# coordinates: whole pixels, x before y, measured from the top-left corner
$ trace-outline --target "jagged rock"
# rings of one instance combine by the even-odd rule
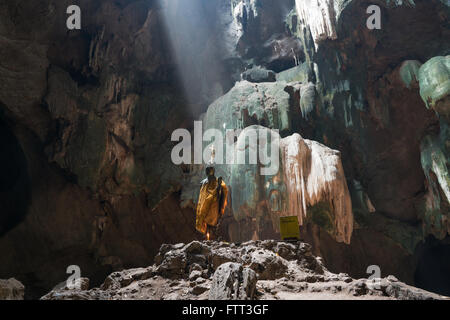
[[[172,251],[176,251],[176,255],[190,255],[185,250],[208,248],[201,253],[211,262],[210,256],[227,248],[229,258],[233,261],[222,263],[211,276],[206,276],[200,271],[201,267],[195,263],[189,266],[190,273],[183,276],[158,273],[158,268],[167,263],[163,261],[150,267],[133,269],[112,273],[100,287],[87,290],[86,285],[79,289],[56,288],[41,298],[45,300],[88,299],[92,300],[101,299],[115,300],[140,299],[179,299],[203,300],[208,299],[312,299],[450,299],[423,290],[406,285],[392,276],[380,279],[353,279],[346,273],[335,274],[326,269],[321,258],[312,255],[310,245],[302,242],[289,243],[271,240],[264,241],[249,241],[240,245],[209,241],[201,243],[180,244],[175,246],[165,245],[161,247],[161,251],[171,261]]]
[[[215,270],[221,265],[227,262],[231,262],[235,260],[235,255],[232,250],[229,249],[231,248],[219,248],[211,253],[210,259],[210,263],[213,270]]]
[[[215,272],[212,281],[209,297],[210,300],[243,300],[252,299],[255,293],[256,279],[256,275],[254,271],[248,268],[244,268],[241,264],[229,262],[221,265]]]
[[[82,277],[83,278],[75,279],[74,282],[70,285],[72,286],[77,290],[81,290],[83,291],[88,290],[90,285],[90,281],[88,278]],[[53,290],[70,290],[71,288],[70,289],[66,280],[55,287]]]
[[[201,284],[200,284],[193,287],[192,292],[195,295],[200,295],[205,292],[209,290],[210,288],[209,286]]]
[[[56,291],[53,291],[46,295],[42,297],[41,296],[41,300],[95,300],[92,296],[85,292],[72,290],[67,290],[69,291],[64,291],[60,292]],[[108,297],[107,296],[103,296],[103,300],[104,299],[108,299]],[[102,299],[102,298],[96,298],[98,299]]]
[[[57,299],[72,300],[88,300],[92,299],[92,298],[88,291],[89,289],[90,280],[87,278],[79,278],[73,283],[73,287],[69,287],[67,281],[62,282],[53,288],[51,292],[41,298],[43,300],[53,300]],[[105,281],[106,283],[112,278],[108,277]],[[106,298],[106,295],[102,295],[103,298]]]
[[[194,263],[190,266],[189,270],[190,274],[194,271],[198,271],[202,272],[203,270],[203,268],[198,264]]]
[[[22,283],[17,280],[13,278],[9,278],[11,279],[5,280],[0,279],[0,300],[23,300],[24,296],[25,288]]]
[[[263,124],[269,128],[278,129],[282,132],[290,130],[291,126],[289,115],[290,97],[288,93],[284,90],[287,84],[278,82],[268,83],[251,83],[247,81],[240,81],[226,94],[210,105],[206,114],[204,121],[205,130],[210,128],[223,129],[239,129],[247,127],[254,124]]]
[[[297,247],[293,244],[284,242],[277,242],[275,246],[272,250],[279,256],[287,260],[292,260],[296,258],[300,252],[296,252]]]
[[[255,271],[259,280],[272,280],[282,278],[287,270],[287,265],[286,261],[275,253],[271,251],[265,250],[256,250],[251,255],[251,261],[249,267],[250,268]]]
[[[157,271],[160,274],[167,277],[172,277],[176,278],[180,277],[184,275],[187,264],[186,259],[186,254],[178,250],[170,251],[164,255],[164,258],[160,265],[158,266]]]
[[[119,289],[120,288],[126,287],[131,283],[135,281],[140,281],[145,280],[151,277],[156,273],[153,267],[149,268],[141,268],[131,269],[119,272],[115,272],[108,276],[100,288],[103,290]],[[82,290],[87,290],[87,288],[82,288]]]
[[[202,271],[196,270],[192,271],[189,275],[189,279],[190,281],[194,281],[198,278],[202,276]]]
[[[281,0],[275,3],[267,0],[234,0],[230,2],[233,15],[233,26],[235,45],[233,46],[240,56],[246,59],[252,58],[259,65],[263,65],[272,70],[279,71],[295,66],[296,61],[303,61],[304,57],[302,50],[302,45],[298,38],[284,32],[285,25],[284,20],[286,15],[292,8],[292,2],[288,0]]]
[[[362,280],[358,280],[353,282],[352,282],[348,290],[348,292],[354,296],[361,296],[367,294],[368,290],[368,287],[366,281]]]
[[[421,161],[428,185],[428,189],[424,206],[423,217],[423,230],[425,234],[432,234],[439,239],[443,239],[450,232],[450,175],[448,169],[448,157],[446,157],[442,147],[442,143],[438,137],[432,135],[428,135],[422,140],[421,147]]]
[[[210,251],[209,247],[203,244],[202,242],[198,241],[194,241],[190,243],[186,245],[187,246],[183,248],[183,251],[187,254],[193,254],[191,255],[199,254],[208,255]]]

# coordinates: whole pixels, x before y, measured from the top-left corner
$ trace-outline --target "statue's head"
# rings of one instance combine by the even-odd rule
[[[213,177],[214,177],[215,173],[215,170],[213,166],[207,166],[206,170],[206,174],[208,178]]]

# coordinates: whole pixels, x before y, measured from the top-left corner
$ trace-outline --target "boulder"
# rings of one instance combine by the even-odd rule
[[[159,266],[158,266],[156,271],[157,273],[169,278],[177,278],[185,276],[185,270],[187,265],[186,256],[184,252],[180,250],[173,250],[168,252],[164,256],[164,258]]]
[[[153,267],[148,268],[140,268],[130,269],[119,272],[115,272],[109,275],[101,286],[102,291],[103,290],[116,289],[126,287],[131,283],[135,281],[145,280],[151,277],[156,273]],[[82,288],[82,290],[87,290],[87,288]]]
[[[258,250],[253,252],[251,256],[251,262],[249,267],[257,273],[258,280],[273,280],[284,277],[288,268],[286,260],[282,258],[275,253],[271,251],[265,250]]]
[[[254,298],[256,285],[256,273],[252,270],[248,268],[245,268],[239,263],[228,262],[221,265],[214,274],[209,295],[209,300],[245,300]]]
[[[243,72],[242,75],[242,79],[251,82],[255,83],[266,82],[274,82],[276,81],[276,77],[275,72],[266,69],[258,66],[257,66]]]
[[[24,294],[25,288],[23,284],[17,280],[13,278],[9,278],[11,279],[5,280],[0,279],[0,300],[23,300],[24,298]]]
[[[236,260],[236,254],[229,248],[220,248],[218,249],[213,251],[209,259],[210,260],[210,264],[213,270],[215,270],[221,265],[227,262],[231,262]]]

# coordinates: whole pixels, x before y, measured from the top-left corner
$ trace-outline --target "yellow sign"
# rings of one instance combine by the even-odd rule
[[[280,229],[281,239],[284,240],[296,239],[299,240],[300,236],[298,220],[297,216],[291,216],[287,217],[280,217]]]

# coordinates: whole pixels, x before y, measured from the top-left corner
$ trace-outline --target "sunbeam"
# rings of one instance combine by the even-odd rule
[[[191,110],[194,115],[206,110],[207,104],[222,95],[230,84],[224,85],[227,81],[223,63],[224,53],[224,44],[221,40],[221,30],[217,30],[217,7],[221,1],[194,0],[187,1],[179,0],[158,0],[161,6],[164,26],[177,70],[177,74],[183,85],[184,90],[191,106]]]

